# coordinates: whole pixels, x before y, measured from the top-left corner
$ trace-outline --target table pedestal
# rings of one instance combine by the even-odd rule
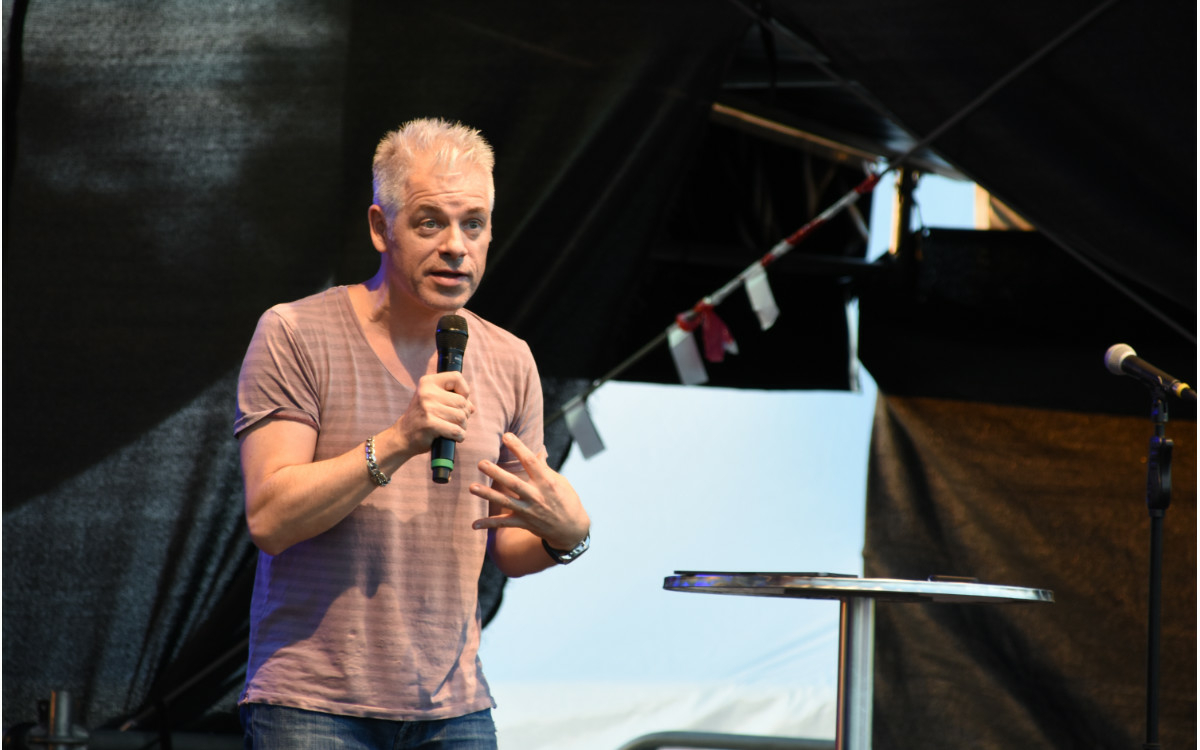
[[[838,710],[836,737],[836,748],[870,748],[872,735],[875,599],[866,597],[842,599],[840,607]]]

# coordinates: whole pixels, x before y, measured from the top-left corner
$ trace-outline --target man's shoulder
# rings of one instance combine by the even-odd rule
[[[524,340],[507,330],[464,308],[461,312],[468,322],[468,342],[473,337],[477,339],[485,339],[490,345],[517,349],[527,351],[529,347]]]
[[[536,371],[535,358],[527,342],[513,333],[463,308],[460,312],[468,322],[468,358],[472,350],[501,365],[505,368],[514,368],[512,372]]]
[[[295,300],[275,304],[264,313],[264,317],[275,316],[293,325],[308,323],[312,321],[330,321],[330,310],[337,310],[343,303],[343,299],[346,293],[346,286],[333,286],[313,294]]]

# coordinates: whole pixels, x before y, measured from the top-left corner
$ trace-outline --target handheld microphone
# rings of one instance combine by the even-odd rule
[[[468,337],[466,319],[457,315],[445,315],[439,321],[436,333],[436,344],[438,353],[437,372],[462,372],[464,355]],[[431,449],[431,458],[432,478],[435,483],[443,484],[448,483],[450,475],[454,468],[456,442],[450,439],[439,437],[434,439]]]
[[[1197,394],[1189,385],[1170,375],[1138,357],[1133,349],[1125,344],[1115,344],[1107,350],[1104,360],[1108,370],[1117,375],[1127,375],[1137,378],[1152,388],[1168,391],[1183,400],[1197,401]]]

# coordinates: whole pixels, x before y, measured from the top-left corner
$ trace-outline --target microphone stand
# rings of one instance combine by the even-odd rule
[[[1159,692],[1161,649],[1161,601],[1163,546],[1163,524],[1165,513],[1170,503],[1171,487],[1171,464],[1173,441],[1165,437],[1165,425],[1168,420],[1167,395],[1162,388],[1152,388],[1152,405],[1151,416],[1155,432],[1150,439],[1147,469],[1147,490],[1146,499],[1151,520],[1147,671],[1146,739],[1144,750],[1159,750]]]

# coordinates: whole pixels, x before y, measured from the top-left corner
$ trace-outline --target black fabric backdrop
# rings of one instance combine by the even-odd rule
[[[258,314],[271,304],[371,274],[375,260],[364,230],[371,153],[380,134],[412,116],[441,115],[479,126],[498,146],[496,240],[474,309],[528,339],[544,368],[548,413],[667,324],[661,316],[687,307],[855,183],[854,169],[832,169],[824,193],[785,177],[812,163],[717,132],[705,122],[726,64],[753,21],[735,2],[443,3],[432,9],[376,2],[43,2],[5,2],[3,726],[29,720],[50,690],[72,690],[86,724],[229,728],[242,659],[253,551],[245,535],[231,417],[236,370]],[[1059,590],[1060,603],[1037,609],[887,607],[881,611],[877,722],[880,747],[935,747],[940,726],[974,746],[1117,747],[1134,735],[1141,696],[1141,528],[1135,460],[1149,433],[1134,436],[1145,393],[1098,370],[1103,347],[1125,336],[1141,353],[1188,378],[1194,371],[1195,346],[1136,314],[1129,325],[1057,259],[927,236],[918,273],[902,266],[853,287],[863,300],[862,357],[883,391],[868,500],[867,573],[920,577],[947,572]],[[1161,93],[1195,88],[1190,66],[1166,65],[1169,76],[1126,79],[1154,67],[1143,44],[1094,78],[1125,82],[1108,98],[1083,85],[1075,61],[1033,79],[1058,85],[1013,95],[945,143],[969,173],[1047,228],[1067,214],[1072,228],[1049,232],[1178,309],[1195,312],[1193,187],[1180,177],[1179,127],[1194,133],[1194,111]],[[1088,7],[1088,3],[1029,4],[1020,23],[988,4],[913,3],[875,18],[879,6],[844,3],[775,3],[777,16],[818,38],[832,60],[873,88],[920,133]],[[819,341],[806,368],[753,367],[753,347],[729,369],[710,368],[717,383],[766,387],[846,387],[845,283],[780,270],[773,280],[786,315],[771,334],[784,343]],[[1194,471],[1180,455],[1175,504],[1169,513],[1170,737],[1193,732],[1194,617],[1178,614],[1194,596]],[[1127,1],[1100,28],[1101,49],[1125,49],[1104,34],[1180,29],[1178,2],[1141,15]],[[935,636],[962,642],[951,685],[990,690],[988,713],[938,688],[945,651],[927,651]],[[846,216],[817,236],[819,253],[862,254]],[[981,21],[1006,29],[986,57],[950,43]],[[705,222],[736,251],[713,260],[679,251],[706,238]],[[1181,454],[1194,452],[1194,411],[1169,424]],[[1066,99],[1073,119],[1028,126],[1029,113]],[[1110,588],[1087,588],[1060,557],[1078,562]],[[497,607],[503,582],[484,572],[484,606]],[[1046,488],[1055,471],[1077,474],[1093,484]],[[978,454],[993,421],[1011,440]],[[963,74],[946,100],[931,96],[950,70]],[[1113,142],[1100,116],[1116,117],[1131,137]],[[1098,142],[1072,141],[1081,120],[1096,124]],[[1079,498],[1106,487],[1104,518]],[[1084,665],[1060,640],[1095,643]],[[1056,546],[1044,528],[1088,528]],[[1161,100],[1162,117],[1136,115],[1137,103]],[[1019,160],[996,155],[995,143],[1021,144]],[[636,376],[662,379],[666,357]],[[549,437],[559,460],[568,444],[560,430]],[[719,165],[699,157],[713,149],[731,158]],[[1058,711],[1040,710],[1050,684]]]
[[[1051,589],[1053,605],[879,605],[876,644],[875,748],[1130,748],[1145,740],[1148,603],[1150,546],[1146,464],[1152,430],[1150,390],[1129,378],[1116,379],[1101,365],[1105,350],[1114,341],[1138,342],[1138,351],[1170,372],[1194,369],[1195,347],[1036,233],[926,229],[912,240],[921,262],[862,289],[860,357],[880,387],[868,472],[864,572],[870,576],[923,580],[933,575],[972,577],[990,583]],[[1175,441],[1172,503],[1165,516],[1161,733],[1164,748],[1196,746],[1196,405],[1170,400],[1165,434]]]
[[[1148,419],[938,399],[894,396],[880,398],[873,435],[868,488],[865,568],[866,575],[923,580],[931,575],[974,576],[983,582],[1052,589],[1054,604],[880,604],[877,610],[875,748],[1134,748],[1145,739],[1146,635],[1150,533],[1145,498],[1145,457],[1151,429]],[[1165,520],[1160,742],[1169,749],[1196,746],[1195,422],[1171,423],[1167,432],[1176,442],[1173,501]]]

